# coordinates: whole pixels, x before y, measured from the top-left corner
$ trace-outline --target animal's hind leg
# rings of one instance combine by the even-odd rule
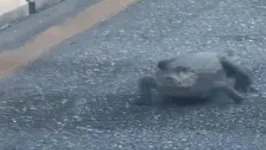
[[[156,81],[154,77],[148,76],[144,77],[143,77],[138,80],[138,84],[140,96],[140,98],[141,99],[137,100],[137,104],[142,105],[152,104],[152,89],[156,89],[157,87]]]
[[[220,92],[222,92],[226,94],[231,98],[232,98],[234,102],[238,104],[239,103],[241,103],[244,99],[245,98],[233,88],[226,84],[222,83],[218,83],[214,84],[210,92],[211,92],[212,95],[213,93],[216,94]]]
[[[251,89],[252,80],[249,74],[244,70],[238,66],[236,65],[232,62],[225,58],[221,58],[221,63],[225,71],[227,76],[229,77],[233,77],[235,79],[235,83],[234,88],[239,91],[247,92],[250,88]]]

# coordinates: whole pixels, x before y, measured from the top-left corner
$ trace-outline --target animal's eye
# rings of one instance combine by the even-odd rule
[[[182,72],[188,72],[189,70],[189,68],[184,67],[183,69],[182,67]]]
[[[171,83],[174,82],[174,78],[170,77],[166,77],[164,78],[165,82]]]
[[[189,70],[189,68],[185,67],[183,67],[179,66],[175,68],[175,71],[178,72],[188,72]]]

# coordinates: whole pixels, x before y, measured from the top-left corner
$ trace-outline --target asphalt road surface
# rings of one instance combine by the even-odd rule
[[[175,149],[194,150],[265,150],[266,144],[266,98],[262,98],[266,93],[266,61],[266,4],[264,0],[143,0],[94,28],[69,39],[57,46],[53,50],[27,66],[22,68],[11,76],[0,81],[0,137],[0,147],[4,150],[86,150],[120,150],[149,150],[160,149],[171,150]],[[141,107],[132,104],[137,97],[136,79],[153,71],[158,60],[182,53],[204,51],[211,51],[222,52],[226,50],[231,50],[241,57],[241,64],[251,70],[255,81],[254,85],[264,94],[260,96],[253,94],[249,94],[243,104],[237,105],[230,101],[217,102],[200,106],[193,106]]]

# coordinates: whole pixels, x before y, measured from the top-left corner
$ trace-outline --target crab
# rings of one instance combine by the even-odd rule
[[[169,59],[162,60],[158,62],[157,66],[157,70],[154,75],[150,76],[141,77],[138,82],[141,98],[137,103],[140,104],[148,104],[153,103],[152,94],[152,90],[156,90],[161,95],[163,99],[175,98],[180,100],[181,99],[198,98],[204,100],[212,100],[216,98],[221,93],[226,96],[230,98],[237,104],[241,103],[245,99],[241,93],[242,92],[246,92],[253,88],[251,87],[252,81],[250,74],[245,70],[239,66],[231,59],[233,55],[222,55],[217,53],[211,52],[200,52],[196,53],[192,53]]]

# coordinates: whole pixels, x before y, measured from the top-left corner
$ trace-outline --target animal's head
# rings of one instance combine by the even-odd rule
[[[171,69],[165,70],[158,70],[156,74],[156,76],[157,84],[162,87],[169,87],[176,88],[189,87],[194,85],[197,81],[198,77],[197,73],[188,68],[187,68],[179,66],[175,68],[170,70]]]

